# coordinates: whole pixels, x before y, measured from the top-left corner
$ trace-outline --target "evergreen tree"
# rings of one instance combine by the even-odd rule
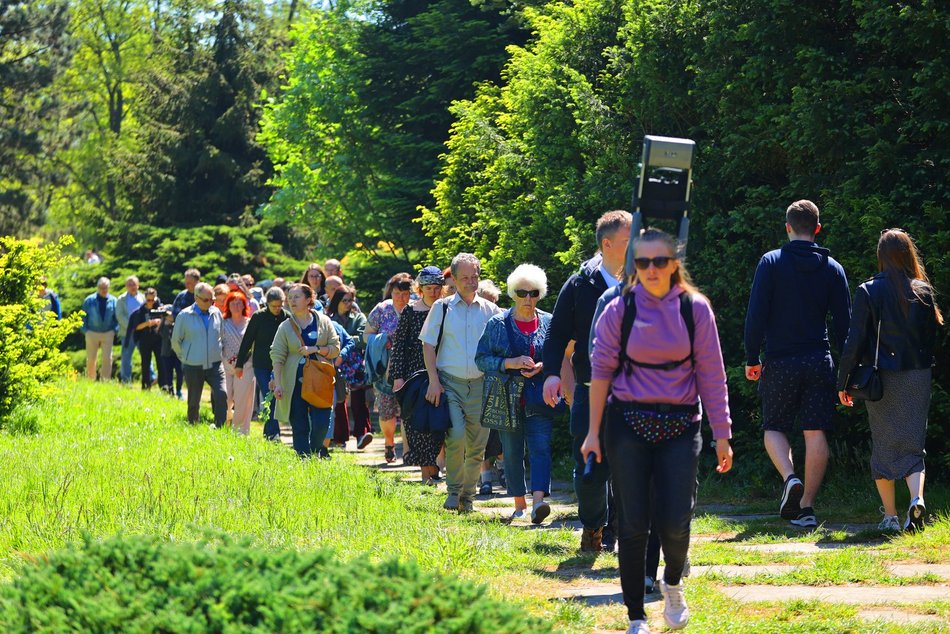
[[[265,85],[271,80],[275,56],[266,40],[260,36],[267,31],[259,27],[262,18],[249,3],[229,0],[222,5],[220,15],[206,34],[197,21],[169,35],[163,46],[178,51],[170,68],[154,68],[147,79],[147,104],[140,117],[141,155],[129,158],[132,166],[126,181],[133,203],[129,222],[147,222],[156,226],[236,224],[249,219],[252,213],[268,196],[266,181],[272,171],[268,158],[255,140],[260,114],[255,106]],[[210,49],[199,46],[205,36],[210,37]]]
[[[65,2],[24,2],[20,0],[0,0],[0,236],[22,232],[40,218],[43,202],[40,188],[45,180],[41,165],[44,154],[51,142],[48,122],[58,107],[58,101],[48,88],[68,60],[69,50],[64,36],[67,14]]]

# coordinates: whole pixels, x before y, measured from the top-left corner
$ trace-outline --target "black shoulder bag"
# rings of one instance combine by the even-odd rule
[[[878,367],[879,357],[880,333],[882,318],[879,316],[876,336],[875,355],[873,365],[860,364],[854,367],[849,375],[845,390],[854,400],[877,401],[883,397],[883,388]]]

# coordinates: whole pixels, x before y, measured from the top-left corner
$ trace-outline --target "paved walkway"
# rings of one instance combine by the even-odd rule
[[[769,554],[784,553],[813,560],[800,564],[692,566],[691,576],[713,576],[717,586],[724,595],[740,603],[761,602],[818,601],[859,606],[858,616],[869,621],[897,622],[912,629],[916,625],[927,625],[929,631],[950,631],[950,624],[938,616],[923,613],[920,606],[931,601],[950,601],[950,564],[921,562],[881,562],[891,576],[909,579],[900,585],[803,585],[778,582],[772,585],[763,582],[769,577],[789,575],[811,568],[822,554],[850,547],[859,553],[875,553],[881,542],[828,541],[806,542],[792,540],[762,544],[736,543],[742,537],[733,533],[717,535],[693,535],[692,542],[723,542],[740,552]],[[551,599],[574,601],[593,606],[621,604],[622,598],[617,567],[603,569],[571,568],[550,571]],[[579,544],[581,527],[576,515],[576,501],[570,482],[553,481],[550,499],[552,513],[541,528],[565,528],[575,532]],[[344,451],[356,454],[359,464],[389,472],[408,482],[419,481],[419,468],[402,466],[401,440],[397,437],[397,460],[391,464],[384,462],[382,437],[378,436],[364,451],[357,451],[352,439]],[[475,512],[506,519],[513,509],[513,501],[496,486],[492,495],[476,497]],[[716,515],[723,519],[738,522],[775,518],[768,515],[737,515],[734,508],[718,505],[699,508],[700,513]],[[825,524],[824,529],[843,532],[853,539],[860,533],[877,528],[872,524]],[[661,602],[658,595],[647,598],[651,620],[660,621]],[[513,522],[513,526],[534,529],[527,517]],[[282,429],[282,441],[290,443],[289,429]]]

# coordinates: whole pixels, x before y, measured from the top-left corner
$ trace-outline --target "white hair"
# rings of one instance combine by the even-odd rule
[[[471,253],[464,253],[464,252],[456,255],[452,260],[450,265],[453,278],[457,278],[459,265],[463,264],[467,264],[471,265],[475,268],[477,273],[481,274],[481,265],[479,259]]]
[[[500,290],[492,280],[484,279],[479,282],[477,293],[479,296],[492,302],[497,303],[501,294]]]
[[[106,277],[103,276],[98,279],[97,283],[97,287],[104,285],[109,286],[111,285],[110,279]]]
[[[515,291],[519,289],[536,290],[540,290],[540,298],[544,298],[547,293],[547,278],[545,272],[538,266],[531,264],[521,264],[507,277],[507,293],[509,297],[514,298],[516,297]]]

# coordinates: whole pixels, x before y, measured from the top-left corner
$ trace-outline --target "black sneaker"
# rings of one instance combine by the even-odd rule
[[[915,497],[912,501],[908,509],[907,518],[903,527],[905,531],[914,532],[922,531],[927,518],[927,511],[923,502],[920,497]]]
[[[482,482],[479,489],[478,494],[484,496],[491,495],[492,491],[492,486],[491,482]]]
[[[789,521],[793,525],[804,528],[812,528],[817,526],[817,520],[814,511],[812,507],[806,507],[801,509],[797,517]]]
[[[321,446],[318,451],[318,455],[319,459],[324,460],[331,460],[331,455],[329,449],[326,447]]]
[[[803,483],[798,477],[793,474],[785,481],[780,508],[780,515],[782,519],[791,520],[797,519],[801,510],[800,503],[804,490]]]
[[[616,535],[610,524],[609,526],[604,527],[601,538],[601,547],[603,552],[614,552],[616,547]]]

